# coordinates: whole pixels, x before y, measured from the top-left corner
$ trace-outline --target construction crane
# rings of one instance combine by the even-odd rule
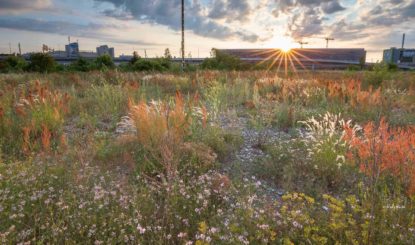
[[[329,41],[331,41],[336,40],[334,38],[330,37],[326,37],[324,38],[326,41],[326,48],[330,47],[329,46]]]
[[[300,44],[301,50],[303,47],[303,45],[308,44],[310,44],[308,42],[300,41],[296,42],[299,44]]]

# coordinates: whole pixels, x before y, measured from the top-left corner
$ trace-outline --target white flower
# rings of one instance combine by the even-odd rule
[[[145,227],[144,229],[139,223],[137,226],[137,230],[138,230],[140,234],[144,234],[146,231]]]

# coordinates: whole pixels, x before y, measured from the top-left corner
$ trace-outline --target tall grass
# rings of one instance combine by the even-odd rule
[[[65,116],[69,111],[68,103],[70,99],[68,94],[50,90],[46,85],[42,85],[40,82],[36,81],[33,85],[23,86],[15,93],[11,93],[1,98],[2,106],[0,120],[0,133],[2,141],[2,151],[9,156],[21,157],[25,155],[29,155],[33,152],[56,150],[65,145],[65,137],[62,130]]]

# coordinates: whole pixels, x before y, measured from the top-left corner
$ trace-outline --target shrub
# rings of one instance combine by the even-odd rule
[[[103,55],[99,57],[95,60],[95,62],[96,68],[100,70],[112,69],[115,68],[115,65],[111,57],[112,56],[107,55]]]
[[[194,159],[202,159],[207,157],[201,156],[201,153],[211,155],[209,148],[203,145],[186,142],[185,140],[191,133],[192,124],[196,124],[198,120],[202,124],[201,119],[193,112],[194,108],[190,106],[191,104],[186,105],[181,94],[177,92],[174,103],[156,102],[154,101],[149,105],[143,101],[137,104],[130,102],[130,116],[134,123],[137,133],[137,140],[150,157],[146,157],[147,163],[137,167],[146,173],[155,174],[159,174],[170,183],[176,178],[178,172],[190,168],[199,171],[203,171],[212,166],[208,164],[203,164],[203,161],[197,161],[190,165],[182,156],[189,156]],[[189,155],[192,150],[188,150],[193,147],[193,153]],[[212,156],[207,158],[217,158]],[[185,158],[188,162],[190,158]]]
[[[154,60],[150,60],[139,58],[134,64],[133,62],[131,69],[134,71],[164,71],[170,69],[171,65],[170,60],[166,59],[163,58]]]
[[[379,179],[382,175],[390,174],[400,179],[405,186],[409,195],[415,194],[415,129],[411,127],[407,128],[390,128],[387,122],[382,118],[378,127],[372,122],[365,125],[363,129],[363,133],[362,137],[357,136],[354,130],[347,125],[346,128],[345,140],[351,145],[351,151],[348,156],[360,167],[361,171],[368,175],[372,186],[376,186]]]
[[[53,57],[48,54],[44,53],[35,53],[30,56],[30,62],[28,68],[29,71],[35,72],[46,73],[56,71],[57,65],[57,64],[53,58]]]
[[[240,70],[246,68],[246,65],[238,58],[227,54],[218,50],[214,49],[212,51],[212,58],[207,59],[201,64],[201,68],[205,69],[218,70]]]
[[[128,104],[127,94],[125,89],[121,86],[117,85],[113,85],[106,83],[99,85],[93,85],[85,91],[85,98],[83,102],[80,106],[84,109],[91,115],[93,115],[100,120],[105,123],[110,123],[110,128],[114,126],[121,116],[125,114],[127,110]]]
[[[69,65],[69,69],[74,71],[87,72],[92,70],[93,68],[92,63],[87,60],[83,58],[79,58],[79,59],[73,62]]]
[[[9,72],[23,72],[27,67],[27,63],[22,57],[16,56],[8,56],[2,63],[2,64],[0,67],[0,72],[8,73]]]

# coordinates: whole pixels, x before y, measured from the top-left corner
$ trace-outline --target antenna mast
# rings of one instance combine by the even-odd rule
[[[181,3],[181,19],[182,35],[181,46],[182,64],[182,71],[184,70],[185,64],[185,19],[184,21],[185,15],[184,16],[185,11],[184,4],[184,0],[182,0]]]

